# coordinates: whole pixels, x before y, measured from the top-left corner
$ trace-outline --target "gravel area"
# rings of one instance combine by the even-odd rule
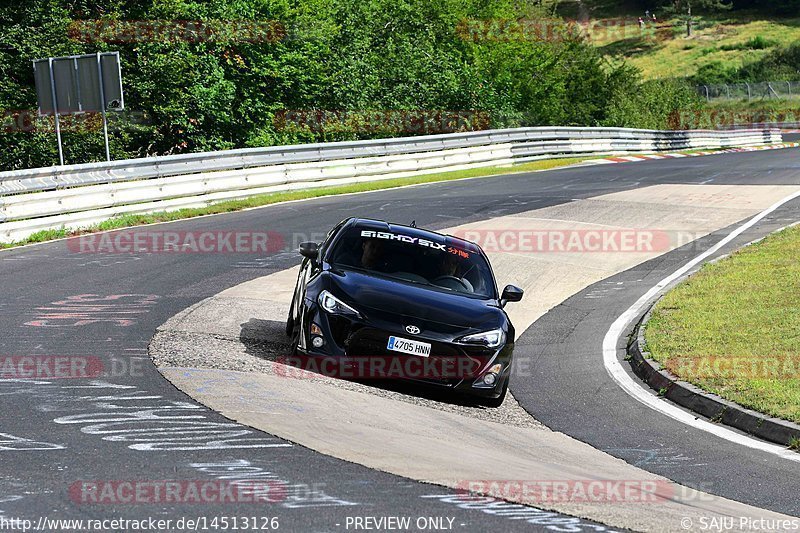
[[[167,324],[154,336],[149,347],[150,355],[157,367],[176,367],[203,368],[247,372],[278,373],[283,376],[296,376],[298,370],[274,361],[277,357],[288,353],[288,345],[278,323],[265,321],[242,329],[238,339],[223,335],[171,330]],[[525,411],[509,392],[501,408],[492,408],[478,405],[466,398],[457,397],[437,389],[408,383],[392,381],[374,381],[366,383],[333,378],[317,374],[304,373],[302,377],[287,377],[287,379],[309,379],[351,391],[374,395],[488,421],[520,427],[549,430]]]

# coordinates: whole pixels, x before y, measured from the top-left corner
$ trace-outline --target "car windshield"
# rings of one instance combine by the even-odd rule
[[[349,228],[336,242],[328,257],[328,262],[337,267],[362,270],[378,275],[412,283],[428,285],[441,289],[483,297],[495,297],[495,289],[490,267],[482,254],[473,246],[462,247],[395,232],[385,232],[360,228]]]

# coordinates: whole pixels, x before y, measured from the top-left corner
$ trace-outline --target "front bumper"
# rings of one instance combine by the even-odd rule
[[[334,377],[359,380],[378,379],[399,379],[448,388],[458,392],[485,398],[498,398],[510,376],[514,345],[509,342],[498,348],[456,343],[454,339],[464,334],[463,328],[453,326],[450,332],[447,326],[426,327],[431,324],[423,320],[409,319],[407,323],[419,324],[422,331],[417,335],[411,335],[395,320],[388,320],[372,313],[368,321],[354,316],[333,315],[321,310],[315,302],[307,301],[300,325],[299,354],[304,360],[300,361],[306,369]],[[390,335],[431,344],[431,354],[427,357],[396,352],[386,349]],[[494,374],[494,380],[484,378],[489,373]],[[314,345],[314,337],[322,338]]]

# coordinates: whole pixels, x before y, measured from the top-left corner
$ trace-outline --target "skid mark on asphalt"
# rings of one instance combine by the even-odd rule
[[[148,451],[180,451],[292,447],[290,444],[231,422],[218,422],[210,419],[217,414],[195,403],[172,400],[130,386],[95,380],[73,385],[44,381],[9,380],[0,382],[0,394],[26,394],[36,396],[41,402],[37,407],[42,412],[64,411],[73,413],[54,418],[53,422],[58,425],[77,426],[82,433],[111,442],[122,442],[131,450]],[[43,443],[6,435],[0,446],[39,446],[42,450]]]
[[[241,269],[252,269],[269,268],[274,267],[275,264],[280,264],[282,260],[289,258],[294,259],[297,255],[297,246],[299,246],[299,242],[292,249],[284,252],[277,253],[267,257],[261,257],[238,261],[232,265],[232,268]],[[306,240],[322,240],[316,238],[309,238]]]
[[[121,327],[130,327],[137,323],[138,316],[149,312],[161,296],[144,294],[122,294],[114,295],[80,294],[37,308],[33,319],[24,323],[25,326],[59,328],[84,326],[99,323],[109,323]]]
[[[677,450],[673,449],[649,449],[627,448],[605,448],[602,450],[613,455],[625,457],[626,461],[636,466],[641,467],[647,465],[656,466],[678,466],[682,467],[689,466],[707,466],[707,463],[695,463],[693,458],[685,456]]]
[[[8,494],[13,490],[15,490],[5,486],[2,486],[1,490],[6,493],[0,497],[0,516],[6,516],[6,504],[18,502],[24,499],[24,496],[17,494]]]
[[[50,257],[50,254],[40,253],[22,253],[20,254],[8,255],[4,255],[0,256],[0,261],[29,261],[39,259],[45,259]]]
[[[278,483],[285,494],[285,499],[279,504],[285,508],[307,508],[353,506],[360,505],[359,503],[337,498],[326,494],[321,483],[310,484],[298,483],[292,483],[283,479],[277,474],[256,465],[245,459],[199,463],[190,463],[189,466],[215,479],[228,482],[233,485],[262,484]]]
[[[32,451],[32,450],[39,451],[64,449],[64,446],[56,444],[36,441],[29,439],[12,435],[5,433],[0,433],[0,451],[19,451],[23,450]]]
[[[92,267],[105,268],[137,261],[142,260],[141,256],[132,255],[128,256],[121,256],[118,254],[114,255],[111,255],[107,257],[103,257],[89,261],[85,261],[81,263],[77,263],[76,266],[81,267]],[[152,255],[151,253],[146,255]]]
[[[208,411],[195,403],[166,400],[161,395],[150,395],[131,386],[128,391],[91,397],[89,405],[98,410],[92,412],[65,416],[54,419],[55,424],[78,425],[82,433],[99,436],[105,441],[124,442],[131,449],[143,451],[207,450],[233,448],[266,448],[291,446],[274,438],[257,437],[254,432],[234,423],[210,421],[206,415]]]
[[[601,285],[590,291],[583,297],[586,299],[597,299],[605,297],[611,295],[612,291],[617,291],[625,289],[624,282],[619,282],[605,281]]]

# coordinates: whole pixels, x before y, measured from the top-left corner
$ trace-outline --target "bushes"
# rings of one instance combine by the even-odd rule
[[[405,122],[375,122],[369,113],[379,111],[428,110],[435,121],[441,111],[474,113],[473,118],[455,122],[456,128],[538,125],[608,125],[656,127],[665,124],[672,106],[687,105],[686,94],[669,82],[641,84],[638,73],[625,67],[611,68],[592,45],[557,29],[548,43],[532,35],[505,31],[522,19],[542,19],[544,9],[511,0],[440,0],[300,0],[291,4],[280,0],[173,0],[76,2],[72,0],[30,0],[0,7],[0,68],[5,78],[0,87],[0,109],[35,109],[36,102],[30,63],[35,58],[109,50],[121,52],[126,105],[132,111],[144,114],[144,123],[125,126],[112,134],[112,154],[116,158],[304,142],[341,140],[433,132],[417,125],[413,116]],[[122,42],[71,40],[68,29],[75,20],[106,20],[185,21],[278,21],[287,34],[278,39],[190,39],[154,34]],[[50,132],[6,132],[0,136],[0,170],[51,165],[56,159],[55,136]],[[64,133],[67,163],[103,159],[102,133]],[[472,34],[461,31],[468,20],[485,29],[489,20],[494,31]],[[333,121],[317,122],[319,116],[333,116]],[[300,115],[307,120],[285,120]]]
[[[638,84],[620,81],[617,85],[608,106],[608,116],[604,122],[604,126],[631,127],[654,129],[670,129],[682,126],[673,120],[676,116],[699,109],[702,103],[693,87],[683,80],[653,80]]]
[[[732,83],[736,83],[739,78],[739,69],[734,66],[729,65],[719,61],[713,61],[707,64],[702,65],[692,79],[698,84],[709,84]]]
[[[725,51],[746,50],[764,50],[775,46],[778,44],[776,41],[768,39],[760,35],[758,35],[746,41],[745,42],[721,46],[720,49]]]
[[[701,67],[692,79],[693,83],[704,84],[755,82],[772,81],[795,81],[800,80],[800,42],[774,50],[761,59],[738,68],[725,65],[717,60]]]
[[[782,80],[791,81],[795,81],[800,80],[800,43],[791,44],[793,45],[778,49],[770,53],[760,61],[746,65],[737,72],[737,77],[744,81],[778,81]]]

